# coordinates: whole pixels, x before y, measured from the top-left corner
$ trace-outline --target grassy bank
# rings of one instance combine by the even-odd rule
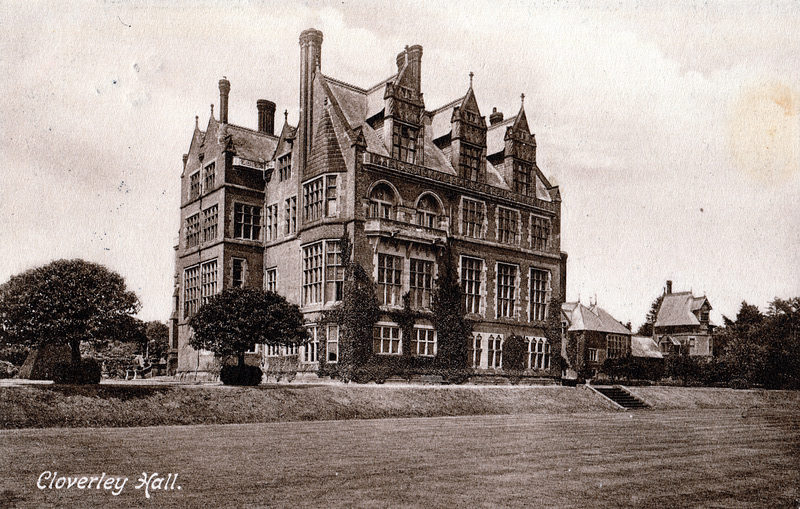
[[[67,386],[40,385],[0,388],[0,429],[43,427],[124,427],[196,424],[216,424],[419,417],[519,414],[561,414],[606,411],[614,411],[613,407],[601,397],[581,387],[478,387],[474,386],[436,387],[329,385],[264,386],[253,388],[210,386],[165,386],[131,385]],[[788,391],[736,391],[725,389],[662,387],[643,387],[634,389],[657,409],[711,409],[800,406],[800,393]]]
[[[328,420],[528,413],[570,413],[604,411],[612,409],[602,398],[582,388],[557,387],[426,387],[358,386],[327,385],[323,386],[265,386],[253,388],[214,387],[103,385],[89,387],[44,385],[24,387],[9,387],[0,389],[0,428],[55,427],[112,427]]]
[[[682,387],[651,386],[649,387],[634,387],[630,388],[632,392],[642,397],[656,409],[663,410],[690,409],[743,409],[755,407],[772,408],[800,408],[800,391],[737,390],[725,388],[704,388]]]

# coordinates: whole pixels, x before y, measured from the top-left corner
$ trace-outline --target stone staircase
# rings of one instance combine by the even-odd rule
[[[620,406],[627,410],[650,408],[650,405],[645,401],[639,398],[620,386],[591,386],[591,388]]]

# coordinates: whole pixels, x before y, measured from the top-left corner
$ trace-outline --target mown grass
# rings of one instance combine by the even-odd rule
[[[719,507],[795,507],[800,493],[800,416],[796,408],[767,415],[742,416],[738,409],[697,411],[597,412],[585,414],[480,416],[140,428],[4,430],[0,434],[0,507],[4,499],[11,507],[576,507]],[[64,476],[101,474],[130,477],[126,488],[117,498],[102,490],[39,490],[35,483],[43,471],[55,471]],[[180,490],[152,492],[150,499],[134,487],[142,472],[178,473]]]

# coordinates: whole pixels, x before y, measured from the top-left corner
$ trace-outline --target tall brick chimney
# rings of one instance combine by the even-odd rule
[[[398,73],[402,70],[405,65],[406,61],[406,54],[407,46],[406,49],[405,49],[399,53],[398,54],[396,58],[397,69]]]
[[[423,50],[422,46],[418,45],[412,45],[414,46],[407,47],[405,51],[411,77],[416,91],[421,93],[421,61]]]
[[[230,89],[230,83],[227,79],[223,77],[219,82],[220,98],[220,123],[227,124],[228,122],[228,101]]]
[[[300,115],[298,131],[299,153],[299,166],[301,171],[305,171],[306,164],[310,149],[313,112],[313,79],[315,70],[321,66],[321,46],[323,39],[323,35],[321,31],[312,28],[302,31],[299,40],[301,49],[300,62]]]
[[[263,99],[257,100],[258,120],[258,131],[271,135],[274,135],[274,117],[276,106],[274,102]]]
[[[668,294],[668,295],[672,293],[672,282],[671,280],[667,280],[666,283],[666,294]]]

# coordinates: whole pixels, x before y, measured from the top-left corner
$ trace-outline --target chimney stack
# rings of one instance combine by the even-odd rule
[[[666,283],[666,293],[667,295],[672,294],[672,282],[671,280],[667,280]]]
[[[496,107],[493,107],[493,110],[489,117],[490,123],[490,125],[495,125],[503,121],[504,117],[503,113],[502,112],[498,112]]]
[[[421,92],[421,61],[423,50],[422,46],[418,45],[413,45],[413,46],[406,48],[406,58],[414,87],[417,92]]]
[[[227,124],[228,122],[228,100],[230,89],[230,83],[227,79],[223,77],[219,82],[220,98],[220,123]]]
[[[276,106],[274,102],[263,99],[257,100],[258,118],[258,131],[271,135],[274,135],[274,117]]]
[[[405,49],[398,54],[396,58],[397,69],[398,73],[402,70],[405,65],[406,61],[406,52],[408,48],[406,45],[406,49]]]
[[[301,48],[300,77],[300,114],[298,130],[299,154],[299,165],[300,171],[304,172],[310,148],[311,136],[311,127],[313,116],[313,78],[315,70],[321,66],[321,46],[323,39],[323,35],[321,31],[312,28],[302,31],[299,40]]]

